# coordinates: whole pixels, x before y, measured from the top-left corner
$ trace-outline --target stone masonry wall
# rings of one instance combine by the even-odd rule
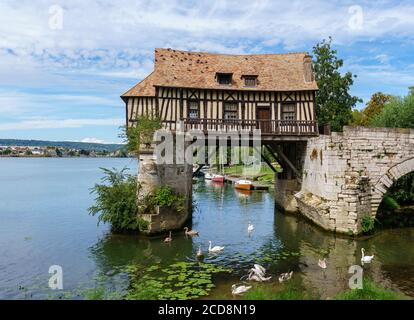
[[[360,221],[365,214],[375,215],[384,193],[397,179],[414,170],[414,130],[404,129],[349,127],[344,127],[344,132],[310,139],[307,144],[306,155],[304,162],[301,191],[295,195],[299,211],[317,224],[329,230],[345,233],[361,233]]]

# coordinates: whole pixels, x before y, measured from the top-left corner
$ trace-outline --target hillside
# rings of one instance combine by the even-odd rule
[[[50,147],[59,147],[63,148],[80,150],[97,151],[105,151],[112,152],[120,149],[124,146],[121,144],[110,144],[88,143],[82,142],[60,141],[53,141],[31,140],[5,139],[0,139],[0,146],[21,146]]]

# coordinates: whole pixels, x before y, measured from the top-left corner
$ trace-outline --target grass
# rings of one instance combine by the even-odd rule
[[[276,289],[271,287],[264,286],[260,286],[253,288],[249,291],[244,294],[243,299],[250,300],[316,300],[320,298],[320,295],[316,291],[312,291],[306,290],[301,283],[300,283],[294,279],[288,282],[283,284],[281,288]]]
[[[274,183],[275,174],[270,167],[266,164],[262,164],[260,172],[257,174],[249,174],[249,168],[242,165],[235,165],[227,167],[224,168],[224,173],[228,175],[230,175],[244,177],[244,171],[245,167],[247,170],[246,178],[247,178],[254,181],[258,181],[269,184]],[[277,165],[275,169],[278,169]]]
[[[338,300],[403,300],[408,298],[403,295],[395,292],[384,288],[376,284],[369,278],[365,278],[363,284],[363,289],[347,290],[336,295],[335,299]]]

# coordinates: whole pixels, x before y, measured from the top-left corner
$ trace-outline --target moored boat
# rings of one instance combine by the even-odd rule
[[[217,182],[223,182],[225,181],[225,177],[222,175],[217,174],[213,175],[211,180]]]
[[[213,176],[211,173],[206,172],[204,176],[205,179],[208,180],[212,180]]]
[[[235,187],[236,189],[245,190],[251,190],[253,189],[253,185],[251,181],[249,180],[239,180],[235,182]]]

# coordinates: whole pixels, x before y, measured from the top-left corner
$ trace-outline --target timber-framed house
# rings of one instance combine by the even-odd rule
[[[144,79],[121,96],[126,105],[126,124],[133,127],[140,115],[157,116],[161,119],[163,126],[172,130],[184,129],[219,130],[246,130],[261,129],[262,136],[272,139],[295,137],[307,138],[318,134],[318,130],[315,111],[315,94],[318,89],[313,73],[311,56],[306,53],[239,55],[217,54],[198,52],[190,52],[171,49],[155,49],[154,70]]]

